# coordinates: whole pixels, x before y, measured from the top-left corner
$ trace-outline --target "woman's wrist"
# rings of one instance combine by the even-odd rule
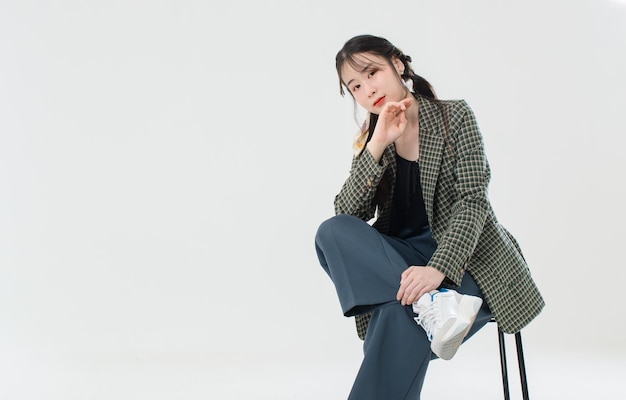
[[[380,160],[384,151],[387,146],[388,145],[373,138],[367,143],[366,147],[376,162],[380,162]]]

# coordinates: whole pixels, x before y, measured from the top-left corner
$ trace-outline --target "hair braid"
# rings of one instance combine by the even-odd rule
[[[405,68],[401,76],[402,79],[412,81],[413,91],[425,97],[435,100],[438,99],[436,95],[433,88],[427,80],[420,76],[415,73],[410,63],[412,61],[411,57],[398,50],[396,53],[396,55],[403,64]]]

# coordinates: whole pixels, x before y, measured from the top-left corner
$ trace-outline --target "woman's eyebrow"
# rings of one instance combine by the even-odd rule
[[[366,64],[359,72],[361,73],[365,72],[370,69],[373,65],[373,63],[369,62],[371,63]],[[354,79],[354,78],[352,79],[345,84],[348,86],[349,86]]]
[[[373,65],[373,63],[369,62],[371,63],[366,64],[360,71],[361,73],[366,71],[370,69]]]

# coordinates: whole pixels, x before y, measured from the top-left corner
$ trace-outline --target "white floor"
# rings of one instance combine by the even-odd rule
[[[344,353],[334,352],[330,354],[319,348],[311,348],[298,351],[281,351],[272,357],[266,349],[255,354],[223,354],[160,356],[126,359],[93,360],[55,365],[26,359],[8,365],[4,359],[0,390],[0,398],[4,400],[126,400],[266,399],[270,400],[289,399],[345,399],[360,360],[357,349],[349,349]],[[626,376],[626,364],[623,357],[600,355],[596,356],[567,354],[539,354],[525,343],[530,396],[534,400],[555,400],[626,399],[623,381]],[[484,335],[463,346],[452,361],[435,361],[431,363],[422,395],[423,399],[457,398],[462,399],[502,399],[502,390],[496,340]],[[521,398],[513,351],[514,345],[509,336],[510,375],[512,400]]]

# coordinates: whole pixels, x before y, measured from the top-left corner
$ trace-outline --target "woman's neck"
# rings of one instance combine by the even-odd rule
[[[406,112],[407,122],[407,130],[405,134],[414,135],[416,138],[419,137],[419,107],[420,105],[417,98],[414,97],[412,93],[409,92],[407,99],[409,96],[413,98],[413,103],[409,107]]]

